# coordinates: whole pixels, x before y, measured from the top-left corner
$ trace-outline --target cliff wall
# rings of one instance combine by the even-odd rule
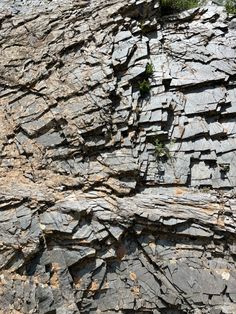
[[[236,18],[227,13],[224,7],[211,3],[174,15],[164,15],[158,1],[146,0],[55,1],[31,0],[2,0],[0,4],[0,54],[0,158],[0,313],[37,313],[50,314],[97,313],[236,314],[236,245],[235,241],[236,211],[235,189],[236,185],[236,53]]]

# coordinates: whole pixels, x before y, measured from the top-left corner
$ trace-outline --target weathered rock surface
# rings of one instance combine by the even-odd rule
[[[172,16],[162,16],[159,1],[149,0],[50,1],[42,0],[3,0],[0,4],[1,31],[0,36],[0,119],[1,123],[0,142],[1,155],[0,174],[0,254],[0,313],[70,314],[75,313],[159,313],[178,314],[185,313],[236,314],[236,244],[235,240],[236,218],[236,123],[236,18],[228,15],[223,7],[213,3]],[[138,88],[145,78],[150,84],[150,91],[143,95]],[[152,66],[147,74],[147,64]]]

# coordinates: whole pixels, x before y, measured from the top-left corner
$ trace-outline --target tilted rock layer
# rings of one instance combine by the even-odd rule
[[[0,176],[0,244],[0,313],[41,313],[45,314],[100,313],[151,313],[179,314],[183,313],[236,314],[236,245],[235,241],[236,209],[235,189],[236,185],[236,52],[236,18],[228,15],[223,7],[211,4],[175,15],[164,16],[158,1],[138,0],[62,1],[24,0],[3,0],[0,4],[0,44],[0,119],[1,123],[0,142],[1,153]]]

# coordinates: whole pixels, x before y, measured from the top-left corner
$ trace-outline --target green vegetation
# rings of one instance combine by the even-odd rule
[[[156,138],[154,141],[155,151],[155,155],[159,158],[163,158],[170,159],[172,158],[170,150],[170,148],[174,143],[175,145],[175,140],[171,140],[169,143],[169,149],[160,139]]]
[[[146,67],[145,72],[148,77],[152,76],[154,72],[154,68],[152,63],[147,63]]]
[[[141,34],[145,34],[146,30],[145,24],[142,20],[140,23]]]
[[[145,79],[140,82],[139,83],[139,90],[142,97],[147,96],[145,95],[149,94],[151,87],[150,82],[147,80]]]
[[[161,143],[159,139],[156,139],[155,142],[155,152],[158,157],[162,157],[166,156],[166,151],[165,146],[162,142]]]
[[[225,173],[229,172],[230,168],[230,165],[227,163],[223,163],[225,164],[221,164],[219,165],[220,169],[221,172],[225,172]]]
[[[146,65],[145,70],[141,77],[142,79],[142,81],[139,81],[138,84],[139,90],[142,98],[146,96],[150,93],[151,87],[151,86],[150,82],[149,77],[150,79],[154,72],[154,68],[152,64],[148,62]]]
[[[168,149],[165,145],[166,144],[162,143],[159,139],[156,139],[155,142],[155,153],[158,158],[162,157],[171,158],[170,153]]]
[[[177,13],[186,10],[191,9],[198,6],[200,2],[199,0],[161,0],[161,10],[163,15],[165,15]],[[236,14],[236,0],[226,0],[225,5],[226,11],[230,14]]]
[[[207,193],[209,193],[211,191],[212,187],[210,186],[200,186],[199,188],[200,192]]]
[[[227,0],[225,5],[226,11],[230,14],[236,14],[236,1],[232,0]]]
[[[161,9],[163,14],[166,15],[174,13],[179,12],[193,8],[198,6],[199,2],[198,0],[161,0]]]

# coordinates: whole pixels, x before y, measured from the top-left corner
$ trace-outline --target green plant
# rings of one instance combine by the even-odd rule
[[[156,156],[159,158],[163,157],[169,159],[173,158],[172,157],[170,150],[171,146],[175,144],[175,139],[171,140],[169,143],[168,147],[162,142],[157,138],[154,140],[155,152]]]
[[[151,87],[150,82],[147,80],[145,79],[140,82],[139,83],[139,90],[142,97],[147,95],[150,91]]]
[[[154,67],[152,63],[147,63],[145,71],[145,74],[150,77],[151,76],[153,75],[154,71]]]
[[[158,139],[156,139],[155,142],[155,153],[157,156],[158,157],[165,157],[170,158],[170,154],[168,149],[167,148],[164,143],[163,143]]]
[[[236,14],[236,1],[232,0],[227,0],[225,5],[226,11],[230,14]]]
[[[219,164],[220,170],[220,171],[225,173],[229,172],[230,168],[230,165],[227,163],[221,163],[223,164]]]
[[[198,6],[199,2],[198,0],[161,0],[161,9],[163,14],[170,14],[183,11],[183,10],[187,10]]]
[[[141,20],[140,25],[141,34],[145,34],[145,24],[143,20],[142,22]]]
[[[211,191],[212,187],[210,186],[200,186],[199,188],[200,192],[207,193],[209,193]]]

